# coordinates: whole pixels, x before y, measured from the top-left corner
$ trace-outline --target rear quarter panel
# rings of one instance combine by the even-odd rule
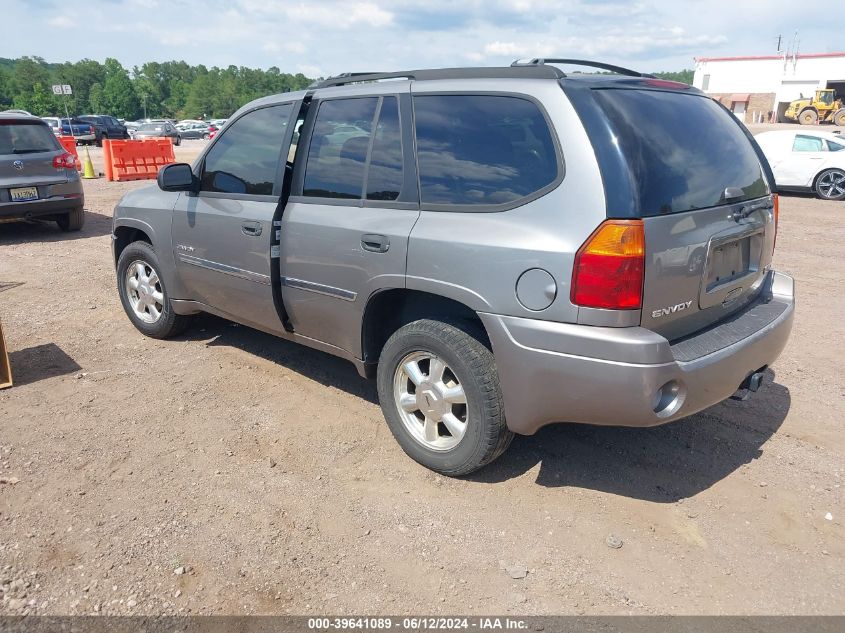
[[[545,109],[561,149],[564,165],[563,179],[556,188],[543,196],[511,210],[495,212],[422,211],[410,237],[407,272],[407,286],[454,299],[477,311],[565,322],[577,322],[578,308],[568,300],[574,255],[583,242],[606,216],[603,187],[593,148],[577,115],[558,84],[551,81],[525,80],[468,80],[457,91],[454,82],[427,81],[414,84],[414,94],[459,92],[527,95],[540,102]],[[540,311],[529,310],[518,301],[515,290],[517,279],[531,268],[545,269],[554,279],[558,290],[550,307]]]

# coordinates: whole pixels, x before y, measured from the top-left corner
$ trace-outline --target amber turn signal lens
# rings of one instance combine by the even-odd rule
[[[581,247],[576,255],[570,296],[572,303],[580,306],[607,309],[639,309],[642,304],[642,293],[645,258],[645,243],[643,220],[608,220],[601,224]]]

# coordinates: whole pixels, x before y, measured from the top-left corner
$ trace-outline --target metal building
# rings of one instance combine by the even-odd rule
[[[845,52],[829,53],[809,53],[730,57],[696,57],[693,85],[720,101],[746,123],[780,120],[790,101],[802,97],[811,97],[818,88],[834,88],[838,96],[845,98]]]

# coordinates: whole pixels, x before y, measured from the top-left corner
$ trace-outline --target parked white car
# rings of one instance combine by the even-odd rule
[[[764,132],[755,136],[771,166],[778,189],[801,191],[813,191],[821,198],[829,200],[845,200],[845,137],[829,132],[806,131],[802,130],[781,130]]]
[[[48,125],[56,136],[62,136],[62,131],[61,120],[57,117],[41,117]]]

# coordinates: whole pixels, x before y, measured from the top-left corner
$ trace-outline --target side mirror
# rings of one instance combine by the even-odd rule
[[[196,180],[190,165],[186,163],[175,163],[167,165],[160,169],[157,175],[157,181],[159,188],[165,191],[179,192],[182,191],[195,191]]]

